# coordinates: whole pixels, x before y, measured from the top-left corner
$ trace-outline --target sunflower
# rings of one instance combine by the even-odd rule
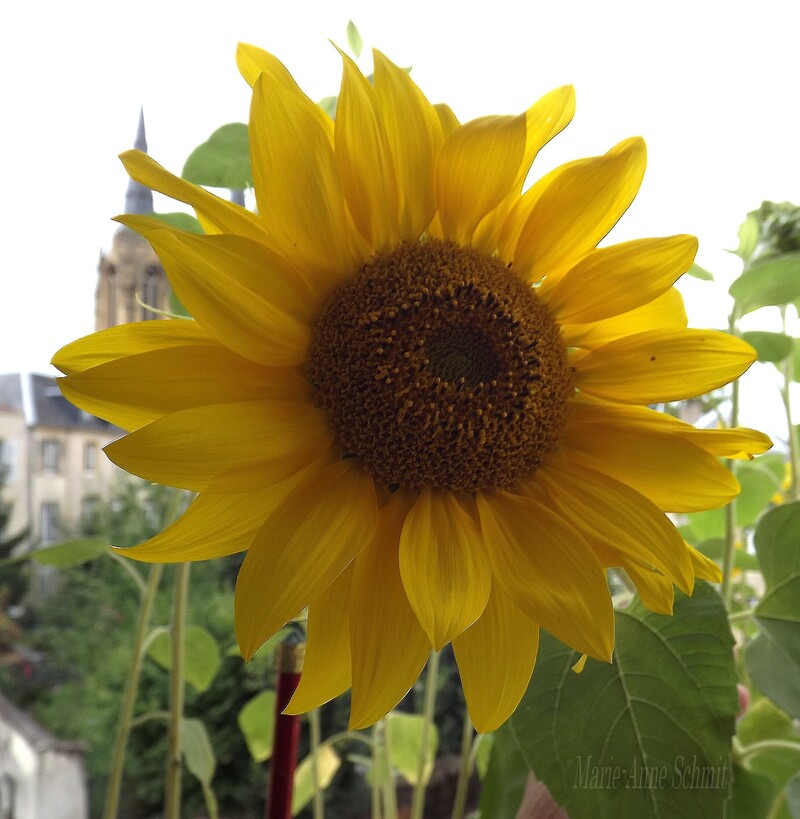
[[[194,207],[206,235],[193,235],[142,215],[118,218],[154,245],[178,297],[193,317],[119,326],[76,341],[55,355],[64,395],[75,404],[129,431],[105,449],[111,460],[133,474],[198,493],[186,512],[162,533],[124,554],[141,561],[197,561],[246,551],[235,588],[235,634],[246,659],[289,620],[308,608],[306,664],[289,710],[301,713],[352,688],[351,725],[368,726],[392,708],[415,682],[430,652],[452,642],[472,720],[479,731],[493,730],[514,711],[532,675],[541,626],[581,654],[610,662],[615,635],[606,568],[624,568],[651,610],[671,613],[674,586],[690,594],[695,578],[719,579],[719,569],[684,542],[666,514],[719,507],[737,495],[738,483],[718,458],[750,457],[769,448],[769,439],[754,430],[699,430],[646,406],[703,394],[739,376],[755,358],[751,347],[726,333],[686,329],[686,316],[674,283],[692,264],[697,240],[684,235],[597,246],[633,201],[647,162],[643,140],[629,138],[602,155],[564,164],[524,190],[523,185],[536,153],[571,121],[575,99],[570,86],[552,91],[519,116],[490,116],[460,124],[448,107],[431,105],[406,72],[376,52],[371,83],[346,56],[335,122],[301,91],[285,67],[265,50],[241,44],[236,61],[253,90],[249,134],[257,212],[252,212],[172,175],[141,152],[121,156],[134,180]]]

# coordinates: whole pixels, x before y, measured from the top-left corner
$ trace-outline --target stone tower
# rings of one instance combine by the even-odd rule
[[[95,299],[95,329],[100,330],[123,323],[160,318],[159,314],[147,308],[152,307],[162,311],[170,311],[170,288],[161,263],[148,242],[122,225],[114,235],[111,248],[107,254],[101,254],[98,269],[98,278]],[[125,213],[146,215],[154,211],[152,190],[130,179],[125,198]],[[143,114],[141,111],[134,148],[147,152]]]

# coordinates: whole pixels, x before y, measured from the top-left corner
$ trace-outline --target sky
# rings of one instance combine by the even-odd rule
[[[0,129],[5,194],[1,203],[5,245],[2,255],[3,315],[0,325],[0,372],[32,371],[55,374],[48,361],[60,346],[93,330],[93,300],[99,254],[109,248],[115,227],[110,219],[122,210],[127,179],[116,155],[133,145],[140,106],[144,108],[149,154],[177,174],[189,153],[223,123],[247,120],[250,90],[237,71],[234,57],[237,41],[254,42],[278,55],[312,99],[336,93],[342,65],[329,40],[345,46],[347,20],[354,19],[366,45],[362,68],[369,70],[369,47],[377,47],[398,64],[407,65],[431,102],[448,102],[462,121],[485,114],[519,113],[550,89],[570,82],[577,90],[577,115],[567,130],[543,150],[533,169],[537,176],[565,161],[603,153],[623,138],[641,134],[648,144],[648,170],[639,197],[609,238],[616,240],[690,232],[700,237],[699,263],[717,274],[720,284],[687,281],[683,288],[693,326],[723,327],[728,308],[726,288],[738,271],[736,258],[725,250],[736,247],[736,232],[745,215],[766,200],[800,202],[796,83],[800,5],[795,0],[656,2],[649,0],[482,0],[406,0],[391,4],[373,0],[267,0],[102,2],[42,0],[9,6],[0,35],[0,67],[4,124]],[[176,210],[175,204],[157,196],[156,210]]]

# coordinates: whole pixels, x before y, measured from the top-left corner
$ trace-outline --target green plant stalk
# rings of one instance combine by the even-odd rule
[[[428,661],[424,691],[423,715],[424,719],[417,770],[417,780],[415,784],[413,796],[411,819],[422,819],[424,807],[426,784],[424,775],[430,740],[430,728],[433,722],[436,695],[438,683],[439,654],[433,650]]]
[[[473,741],[473,727],[467,710],[465,710],[462,733],[462,739],[460,751],[460,761],[459,772],[451,819],[463,819],[465,809],[469,783],[472,771],[473,763],[472,747]]]
[[[165,819],[180,819],[182,772],[183,766],[181,742],[184,702],[184,686],[186,613],[188,596],[190,563],[179,563],[176,568],[175,588],[171,629],[170,708],[168,739],[167,777],[164,810]]]
[[[796,742],[791,740],[771,739],[754,742],[746,746],[739,748],[736,754],[736,759],[740,764],[744,764],[751,756],[756,756],[766,751],[779,750],[787,750],[796,753],[800,755],[800,742]]]
[[[132,724],[135,704],[141,670],[144,658],[144,646],[158,587],[160,583],[164,568],[162,564],[153,564],[150,568],[144,592],[141,597],[134,637],[134,643],[130,667],[126,681],[120,711],[117,734],[112,755],[112,759],[103,812],[102,819],[115,819],[117,814],[127,744]]]
[[[382,819],[381,796],[379,770],[380,762],[381,746],[380,738],[378,735],[378,724],[376,723],[372,729],[371,747],[372,749],[372,770],[371,793],[371,815],[372,819]]]
[[[737,536],[736,513],[736,500],[732,499],[725,509],[725,550],[723,556],[722,572],[723,576],[722,587],[722,595],[727,610],[731,611],[733,596],[733,587],[732,580],[735,558]],[[734,428],[738,425],[740,394],[740,386],[737,378],[732,385],[730,427]],[[734,309],[729,320],[729,331],[736,336],[737,313]],[[727,460],[727,466],[735,478],[737,464],[735,460]]]
[[[314,708],[309,714],[310,740],[311,767],[313,787],[313,813],[314,819],[324,819],[324,800],[322,790],[320,786],[319,763],[319,754],[321,742],[321,730],[319,709]]]
[[[393,776],[391,760],[389,749],[389,734],[390,728],[388,719],[384,718],[378,722],[378,734],[381,744],[381,776],[384,810],[387,819],[397,819],[398,814],[395,784]]]

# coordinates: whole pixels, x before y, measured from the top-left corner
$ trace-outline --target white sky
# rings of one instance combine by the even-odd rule
[[[4,13],[0,42],[3,111],[0,138],[3,173],[2,319],[0,323],[0,372],[26,371],[53,372],[47,362],[59,346],[93,330],[93,297],[99,252],[108,248],[114,227],[109,218],[122,210],[127,179],[116,154],[132,146],[140,104],[144,107],[150,155],[177,174],[191,150],[223,123],[247,120],[250,91],[237,72],[233,55],[237,41],[250,41],[278,54],[313,99],[337,92],[340,64],[328,38],[344,45],[347,20],[353,18],[368,46],[377,46],[397,63],[414,66],[412,75],[433,102],[447,101],[462,120],[489,113],[518,113],[549,89],[569,82],[576,86],[578,106],[574,123],[543,152],[536,166],[540,173],[574,157],[603,153],[620,139],[639,133],[649,144],[649,166],[641,194],[612,236],[617,240],[689,231],[700,237],[699,263],[720,273],[724,288],[690,281],[685,289],[693,325],[722,327],[727,310],[726,287],[737,270],[736,260],[723,250],[735,247],[738,224],[765,199],[800,201],[797,83],[800,6],[796,0],[690,0],[545,0],[402,0],[391,4],[373,0],[224,0],[105,2],[43,0],[13,3]],[[175,210],[167,200],[156,198],[157,210]]]

